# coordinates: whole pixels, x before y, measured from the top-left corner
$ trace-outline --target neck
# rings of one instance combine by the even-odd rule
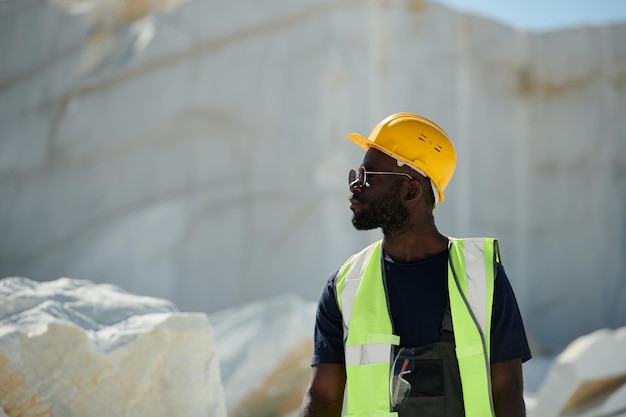
[[[417,227],[413,227],[407,230],[399,231],[393,234],[385,234],[382,245],[384,251],[393,259],[399,261],[416,261],[425,259],[436,255],[447,249],[448,245],[448,238],[439,232],[433,224]]]

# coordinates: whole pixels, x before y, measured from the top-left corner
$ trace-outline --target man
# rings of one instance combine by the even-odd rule
[[[434,225],[433,208],[444,199],[444,191],[456,167],[456,152],[446,133],[432,121],[415,114],[398,113],[379,122],[368,138],[350,133],[349,138],[367,151],[361,167],[350,172],[349,184],[353,226],[359,230],[382,228],[383,239],[351,257],[328,281],[320,297],[316,317],[311,379],[304,398],[300,417],[340,417],[345,400],[347,416],[454,417],[524,417],[522,363],[531,357],[521,317],[512,289],[499,259],[498,245],[496,239],[454,239],[441,234]]]

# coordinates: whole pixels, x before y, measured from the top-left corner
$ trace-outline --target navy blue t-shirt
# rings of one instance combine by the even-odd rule
[[[384,260],[386,284],[394,331],[400,338],[400,346],[414,347],[440,342],[442,320],[448,301],[447,284],[448,250],[425,260],[414,262],[398,262],[388,259]],[[519,358],[523,361],[530,359],[531,355],[518,305],[503,266],[497,263],[492,314],[491,333],[491,362],[495,363]],[[312,364],[325,363],[345,364],[344,351],[342,318],[335,295],[335,284],[338,270],[328,280],[321,294],[317,307]]]

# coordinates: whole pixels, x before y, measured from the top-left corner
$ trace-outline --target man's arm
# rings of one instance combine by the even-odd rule
[[[340,417],[343,403],[343,397],[346,379],[345,366],[338,364],[322,364],[313,365],[311,379],[304,396],[303,402],[299,417]]]
[[[522,363],[521,359],[517,359],[491,364],[491,374],[492,390],[495,412],[497,417],[525,417],[526,415],[523,394],[523,384]]]

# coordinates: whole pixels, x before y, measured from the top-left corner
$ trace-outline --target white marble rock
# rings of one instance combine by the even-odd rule
[[[112,417],[116,416],[135,417],[151,416],[226,417],[226,410],[212,330],[205,313],[181,313],[170,301],[133,295],[111,285],[97,285],[88,281],[63,278],[53,281],[40,283],[24,278],[6,278],[0,281],[0,416],[15,417]]]
[[[247,304],[219,312],[209,316],[215,332],[225,393],[230,417],[285,417],[294,415],[300,407],[303,395],[310,376],[310,363],[313,347],[313,332],[316,304],[312,302],[306,302],[296,295],[285,295]]]
[[[551,417],[564,416],[577,417],[626,416],[626,345],[626,326],[615,330],[602,329],[576,339],[558,356],[552,365],[536,399],[536,403],[528,416],[535,417]]]

